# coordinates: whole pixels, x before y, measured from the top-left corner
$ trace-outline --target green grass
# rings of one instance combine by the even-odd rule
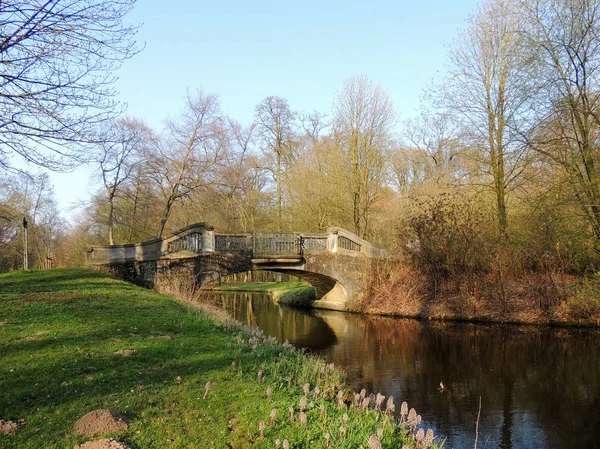
[[[377,410],[363,411],[350,404],[352,393],[345,388],[339,371],[330,369],[323,361],[308,357],[288,345],[280,345],[255,330],[242,327],[215,311],[192,308],[167,297],[121,282],[95,271],[72,269],[0,274],[0,419],[26,421],[14,435],[0,435],[0,448],[70,448],[86,439],[72,434],[72,424],[87,412],[99,408],[109,408],[127,417],[131,423],[130,430],[120,435],[109,435],[127,443],[133,448],[274,448],[276,440],[289,440],[291,448],[326,447],[325,434],[330,433],[330,447],[345,448],[369,447],[367,440],[379,427],[383,429],[382,447],[401,447],[405,440],[412,449],[415,433]],[[306,426],[297,419],[305,383],[311,385],[305,410]],[[114,353],[121,349],[136,349],[134,356],[124,358]],[[340,390],[348,405],[341,406],[336,402]],[[349,415],[344,432],[340,435],[344,412]],[[278,410],[271,428],[269,416],[273,408]],[[296,420],[290,421],[288,407],[294,407]],[[261,420],[266,423],[262,440],[259,428]],[[205,400],[205,384],[212,383]],[[267,387],[272,391],[271,400],[267,400]]]

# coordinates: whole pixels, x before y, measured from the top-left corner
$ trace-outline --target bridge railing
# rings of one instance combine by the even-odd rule
[[[296,233],[253,233],[253,244],[252,253],[254,258],[258,258],[277,257],[281,258],[302,256],[302,244],[300,234]]]
[[[228,252],[243,252],[250,253],[257,257],[297,257],[307,254],[325,253],[330,251],[330,238],[329,234],[285,233],[263,233],[227,234],[215,233],[215,251]]]
[[[108,246],[95,246],[89,249],[86,258],[86,265],[101,265],[115,263],[155,260],[167,257],[171,258],[188,257],[202,253],[214,252],[213,235],[213,227],[206,223],[197,223],[179,230],[174,234],[165,238],[159,238],[140,243]]]
[[[250,252],[252,249],[252,233],[234,234],[223,234],[215,233],[214,236],[215,240],[214,247],[216,252]]]
[[[300,234],[301,238],[301,242],[303,254],[311,254],[329,252],[329,234]]]

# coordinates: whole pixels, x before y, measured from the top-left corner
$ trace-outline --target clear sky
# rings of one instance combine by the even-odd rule
[[[335,94],[350,75],[363,73],[389,91],[402,120],[414,115],[423,89],[444,66],[447,46],[465,24],[466,19],[476,6],[476,0],[430,0],[426,2],[374,0],[367,2],[353,0],[343,1],[247,1],[139,0],[129,16],[132,23],[143,23],[136,39],[146,45],[142,52],[124,65],[118,74],[119,99],[128,104],[127,114],[142,119],[158,132],[167,116],[176,116],[181,109],[186,91],[199,89],[219,95],[223,112],[242,123],[249,123],[253,118],[255,106],[267,96],[276,95],[287,99],[293,110],[329,113]],[[88,183],[89,170],[82,168],[71,174],[51,175],[59,203],[66,216],[72,216],[74,201],[88,199],[92,185]]]

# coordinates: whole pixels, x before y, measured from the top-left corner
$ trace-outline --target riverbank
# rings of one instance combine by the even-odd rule
[[[208,308],[196,308],[159,294],[121,282],[97,271],[72,269],[0,274],[0,413],[6,435],[0,432],[0,446],[8,448],[69,448],[90,439],[75,432],[72,424],[92,410],[107,409],[128,421],[127,429],[99,435],[93,438],[113,437],[133,448],[196,447],[266,448],[283,447],[287,439],[290,448],[309,447],[388,447],[415,447],[416,439],[425,435],[417,427],[416,414],[402,415],[402,423],[373,406],[376,401],[357,396],[345,386],[341,372],[319,359],[307,356],[289,345],[280,345],[257,330],[241,326],[221,313]]]
[[[593,281],[567,277],[558,282],[541,281],[531,277],[505,281],[501,289],[496,288],[492,280],[482,277],[471,289],[459,280],[449,279],[439,284],[438,291],[432,294],[424,278],[414,273],[406,274],[382,281],[358,302],[350,305],[348,312],[370,315],[445,321],[459,321],[479,323],[495,323],[560,326],[567,327],[600,327],[600,300],[593,298],[600,298],[600,286]],[[269,293],[276,302],[304,308],[313,307],[314,289],[306,282],[263,282],[229,283],[212,289],[218,291]]]
[[[470,322],[550,325],[559,326],[600,327],[600,280],[597,276],[590,278],[563,275],[554,277],[531,274],[502,278],[493,275],[482,275],[475,277],[456,277],[433,281],[415,270],[404,266],[396,266],[393,271],[373,285],[369,293],[361,300],[352,305],[349,311],[363,314],[435,320],[466,321]]]
[[[211,289],[215,291],[232,292],[245,292],[266,293],[270,295],[276,302],[289,305],[296,307],[310,307],[311,302],[315,300],[315,289],[308,282],[245,282],[243,283],[233,283],[216,286]]]

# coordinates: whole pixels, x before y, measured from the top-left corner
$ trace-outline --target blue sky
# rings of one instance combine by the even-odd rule
[[[345,79],[354,74],[363,73],[389,91],[402,120],[414,115],[423,89],[444,66],[447,46],[465,24],[466,19],[476,6],[475,0],[413,2],[376,0],[371,2],[345,1],[240,1],[216,2],[181,0],[175,1],[139,0],[129,17],[130,22],[143,24],[136,39],[146,45],[143,51],[124,65],[118,74],[119,99],[128,104],[128,115],[142,119],[158,131],[168,115],[176,117],[182,107],[186,91],[199,89],[219,95],[223,112],[245,124],[252,120],[255,106],[267,96],[276,95],[287,99],[293,110],[329,113],[335,95]],[[69,215],[73,201],[87,199],[93,186],[87,182],[89,170],[81,169],[72,174],[52,176],[61,209]],[[72,189],[74,183],[82,185],[81,190]]]

